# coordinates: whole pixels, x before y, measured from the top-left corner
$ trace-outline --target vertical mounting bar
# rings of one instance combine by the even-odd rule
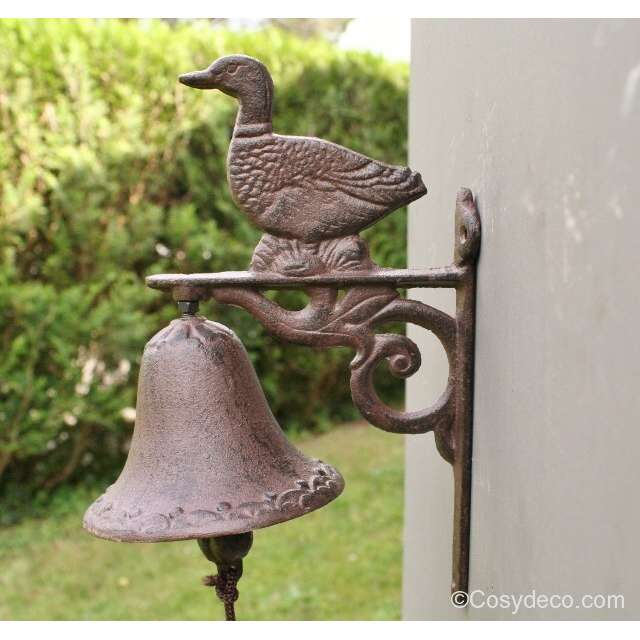
[[[473,395],[474,361],[476,272],[475,264],[466,269],[466,273],[457,290],[456,299],[457,339],[455,409],[455,418],[453,426],[453,438],[455,445],[453,468],[454,478],[454,511],[452,556],[453,560],[451,592],[462,591],[468,594],[469,578],[471,491],[473,428]]]

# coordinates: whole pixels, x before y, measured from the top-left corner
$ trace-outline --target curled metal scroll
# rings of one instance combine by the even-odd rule
[[[420,433],[447,428],[453,415],[452,396],[456,330],[456,322],[451,316],[421,302],[403,299],[390,287],[352,287],[341,298],[337,288],[322,287],[305,289],[310,299],[306,307],[298,311],[284,309],[252,288],[217,288],[212,293],[217,301],[243,307],[259,320],[270,333],[283,340],[297,344],[318,347],[346,346],[355,349],[356,354],[351,363],[351,390],[354,403],[366,419],[383,430],[398,433]],[[411,322],[433,332],[443,345],[449,361],[450,371],[447,387],[435,403],[424,410],[408,412],[397,411],[381,401],[373,385],[373,374],[378,363],[386,358],[392,375],[406,379],[419,369],[421,362],[420,353],[415,343],[406,336],[386,333],[376,334],[376,327],[393,321]]]
[[[151,287],[172,289],[175,300],[195,300],[213,297],[219,302],[244,308],[260,321],[270,333],[284,341],[319,348],[346,346],[357,352],[351,363],[351,391],[354,403],[369,422],[385,431],[408,434],[434,431],[439,452],[448,462],[453,462],[456,439],[452,426],[459,411],[471,401],[469,377],[473,361],[473,319],[476,263],[480,242],[480,221],[471,190],[461,188],[456,199],[454,260],[449,267],[423,272],[404,270],[399,277],[395,271],[378,267],[370,257],[366,242],[357,234],[313,242],[265,234],[255,249],[249,271],[238,273],[151,276],[148,280]],[[449,371],[446,389],[430,407],[416,411],[399,411],[383,403],[375,389],[373,379],[377,365],[385,359],[392,374],[406,379],[419,369],[422,359],[416,344],[406,336],[377,332],[381,325],[395,321],[415,324],[432,332],[440,341],[448,357]],[[396,289],[404,280],[414,287],[451,287],[457,290],[457,309],[455,318],[421,302],[401,298]],[[301,310],[287,310],[265,296],[261,290],[282,286],[303,290],[309,297],[309,303]]]

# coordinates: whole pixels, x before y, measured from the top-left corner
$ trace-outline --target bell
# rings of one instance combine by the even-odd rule
[[[344,481],[336,470],[322,461],[308,458],[288,441],[272,414],[244,346],[229,328],[196,315],[183,315],[154,336],[145,347],[139,375],[136,424],[126,464],[118,479],[86,512],[83,524],[88,531],[98,537],[127,542],[152,542],[198,539],[205,555],[224,569],[225,563],[241,571],[239,561],[252,542],[248,532],[298,517],[323,506],[338,496],[344,488]]]

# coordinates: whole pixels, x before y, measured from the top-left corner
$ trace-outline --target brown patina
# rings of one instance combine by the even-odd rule
[[[385,269],[372,262],[365,241],[357,234],[389,213],[427,193],[420,175],[408,168],[388,165],[325,140],[273,134],[271,120],[273,83],[265,66],[251,57],[236,55],[218,59],[207,70],[181,75],[181,83],[198,89],[218,89],[238,99],[240,106],[228,156],[229,187],[238,207],[264,232],[246,272],[153,275],[146,279],[150,287],[171,292],[185,314],[152,339],[145,350],[140,376],[137,421],[129,459],[118,481],[86,512],[85,527],[97,536],[126,541],[157,541],[196,538],[206,556],[218,565],[218,575],[206,579],[224,602],[228,620],[232,618],[243,557],[251,547],[251,530],[294,518],[325,504],[341,493],[344,480],[331,466],[307,458],[287,441],[272,416],[244,349],[231,330],[196,316],[198,301],[208,299],[245,308],[279,339],[322,349],[343,345],[356,351],[350,367],[352,399],[368,422],[392,433],[415,434],[433,431],[440,455],[452,465],[455,486],[452,591],[468,591],[476,268],[480,245],[480,221],[471,190],[461,189],[456,199],[454,259],[450,266],[426,269]],[[447,386],[438,400],[426,409],[404,413],[382,403],[373,386],[373,371],[385,359],[392,374],[405,379],[417,371],[421,363],[419,348],[407,336],[375,332],[377,327],[392,321],[412,322],[432,332],[443,345],[450,365]],[[400,297],[398,287],[453,288],[456,292],[456,312],[454,317],[423,303]],[[310,303],[300,311],[286,310],[264,296],[263,290],[292,287],[306,291]]]

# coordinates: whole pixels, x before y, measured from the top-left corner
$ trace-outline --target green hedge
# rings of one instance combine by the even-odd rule
[[[179,73],[207,66],[216,56],[241,51],[265,61],[276,84],[274,124],[277,132],[325,137],[386,161],[400,163],[405,161],[407,68],[367,54],[342,52],[321,41],[303,41],[277,30],[233,34],[201,22],[175,27],[156,21],[47,21],[4,20],[0,22],[0,478],[4,498],[37,500],[62,483],[111,475],[122,462],[132,430],[129,407],[134,407],[137,370],[145,341],[177,314],[168,297],[144,287],[143,276],[163,272],[198,272],[246,268],[259,234],[233,206],[225,180],[225,157],[237,104],[223,94],[190,90],[175,82]],[[316,429],[354,415],[347,384],[349,351],[339,350],[317,352],[276,342],[244,311],[207,304],[202,312],[232,326],[245,343],[277,418],[286,430]],[[404,265],[405,213],[396,212],[368,233],[374,258],[391,267]],[[387,381],[387,395],[399,397],[400,384]],[[279,293],[281,302],[296,304],[295,294]]]

